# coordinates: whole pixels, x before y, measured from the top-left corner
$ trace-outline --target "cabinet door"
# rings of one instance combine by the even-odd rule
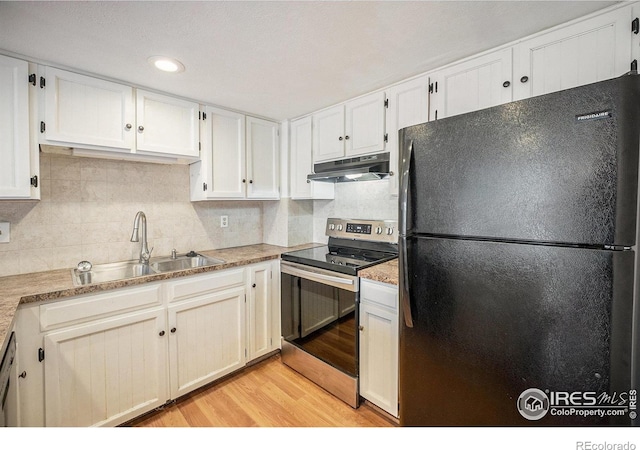
[[[0,194],[0,198],[29,198],[31,194],[30,179],[31,175],[29,129],[29,105],[28,62],[0,55]]]
[[[430,80],[433,85],[430,120],[453,116],[509,102],[512,100],[512,49],[500,50],[458,63],[436,72],[431,75]]]
[[[345,126],[345,152],[346,156],[352,156],[384,151],[385,127],[385,92],[378,92],[346,103],[345,110],[346,123]]]
[[[403,128],[428,121],[428,103],[429,99],[428,94],[428,77],[424,76],[419,78],[394,86],[387,90],[386,94],[388,102],[388,109],[386,113],[386,127],[388,134],[387,148],[390,153],[390,169],[393,173],[390,179],[390,191],[392,195],[397,195],[398,191],[399,171],[398,169],[399,163],[398,131]]]
[[[246,117],[247,143],[247,175],[248,181],[247,198],[279,199],[279,124],[269,121],[252,117]]]
[[[342,158],[344,155],[344,122],[345,112],[343,104],[339,106],[322,111],[313,115],[313,148],[314,162],[319,162]]]
[[[245,362],[245,286],[221,292],[203,295],[168,307],[171,398],[176,398],[244,366]]]
[[[52,68],[46,66],[45,73],[46,84],[45,93],[45,140],[72,144],[84,144],[121,149],[130,151],[133,147],[135,133],[133,88],[127,86]]]
[[[272,310],[271,303],[272,302],[271,287],[272,278],[271,263],[266,263],[249,267],[250,273],[247,290],[248,294],[247,299],[247,315],[248,343],[247,348],[249,361],[268,353],[272,348],[272,319],[271,314]]]
[[[46,426],[107,426],[119,424],[165,403],[168,398],[166,349],[167,343],[164,307],[118,317],[50,333],[44,336],[45,408]]]
[[[199,107],[197,103],[182,100],[167,96],[138,89],[136,93],[136,131],[137,135],[136,150],[180,157],[197,158],[199,154],[199,124],[198,119]]]
[[[313,172],[312,133],[312,120],[310,116],[290,122],[290,154],[291,168],[290,172],[291,176],[291,199],[334,199],[334,183],[311,182],[307,179],[307,175]]]
[[[206,169],[209,173],[207,190],[205,193],[208,198],[244,198],[246,190],[246,168],[245,151],[246,147],[245,126],[245,116],[237,113],[211,107],[207,107],[205,111],[207,116],[205,122],[208,138],[203,143],[203,153],[208,152],[208,163]]]
[[[398,417],[398,346],[399,328],[397,306],[398,289],[394,286],[363,280],[361,293],[360,314],[360,394],[365,398],[394,416]]]
[[[522,42],[515,47],[514,86],[515,99],[521,99],[557,91],[616,77],[622,75],[630,70],[631,56],[630,7],[625,7],[535,37]]]

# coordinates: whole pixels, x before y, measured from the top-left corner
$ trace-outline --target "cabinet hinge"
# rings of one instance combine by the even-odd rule
[[[388,108],[389,104],[388,99],[385,99],[384,102],[384,107],[387,108]]]
[[[246,304],[246,293],[244,296],[244,301]]]
[[[438,112],[439,111],[435,110],[435,120],[439,119],[438,118]]]
[[[388,141],[388,133],[385,133],[384,138],[384,142],[387,143]]]
[[[632,22],[632,26],[631,29],[634,34],[638,34],[640,31],[640,20],[639,18],[635,18]]]
[[[203,112],[203,120],[206,120],[207,119],[206,112]]]
[[[208,186],[206,182],[203,182],[203,191],[207,191]]]
[[[40,88],[45,88],[46,84],[46,82],[45,78],[41,76],[40,79]]]
[[[436,83],[430,83],[429,86],[429,93],[437,93],[438,91],[438,82],[434,82]]]
[[[45,132],[46,128],[45,122],[43,121],[41,121],[40,126],[40,132],[43,133]]]
[[[30,185],[36,188],[38,187],[38,176],[36,175],[30,178]]]
[[[245,359],[247,356],[247,349],[246,348],[244,349]]]
[[[199,142],[198,146],[199,144],[199,151],[201,151],[201,142]]]
[[[38,361],[41,362],[43,361],[45,357],[45,353],[43,348],[39,348],[38,351]]]
[[[202,118],[202,112],[199,111],[199,120],[203,119]]]
[[[29,83],[33,85],[34,87],[36,84],[36,74],[34,73],[35,74],[30,74],[28,79]]]
[[[434,85],[435,84],[431,83],[429,85],[428,91],[430,94],[434,92]]]
[[[630,68],[631,71],[637,71],[638,67],[638,63],[637,60],[634,59],[631,63]]]

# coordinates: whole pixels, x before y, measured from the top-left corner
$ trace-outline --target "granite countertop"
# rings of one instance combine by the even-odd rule
[[[359,277],[390,284],[397,285],[399,276],[398,271],[398,260],[397,258],[390,261],[367,268],[359,271]]]
[[[22,304],[51,300],[114,289],[208,272],[226,269],[279,258],[283,252],[324,245],[311,243],[293,247],[284,247],[265,244],[261,244],[215,250],[199,251],[203,255],[225,260],[223,264],[164,273],[83,286],[75,286],[72,281],[71,268],[10,276],[0,278],[0,355],[4,353],[5,342],[11,329],[18,306]]]

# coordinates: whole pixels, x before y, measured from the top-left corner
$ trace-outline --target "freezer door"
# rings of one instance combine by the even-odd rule
[[[546,393],[576,393],[572,399],[587,404],[592,394],[578,398],[585,392],[608,396],[628,407],[631,378],[631,349],[633,294],[633,251],[608,251],[537,245],[500,243],[450,239],[408,238],[408,272],[412,328],[402,320],[400,354],[400,424],[411,426],[449,425],[626,425],[630,423],[629,410],[620,416],[596,416],[560,415],[557,408],[537,420],[530,420],[519,412],[517,401],[524,391],[534,388]]]
[[[408,233],[480,237],[544,242],[633,246],[635,242],[636,213],[640,110],[639,76],[628,75],[617,79],[605,81],[406,128],[400,132],[405,153],[413,143],[413,159],[410,164]]]

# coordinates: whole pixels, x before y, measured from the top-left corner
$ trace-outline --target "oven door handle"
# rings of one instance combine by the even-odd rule
[[[314,271],[302,269],[286,264],[281,264],[281,272],[291,275],[311,280],[311,281],[328,282],[324,284],[337,285],[341,285],[336,287],[344,286],[344,288],[353,291],[357,290],[356,279],[355,278],[345,278],[323,274]]]

